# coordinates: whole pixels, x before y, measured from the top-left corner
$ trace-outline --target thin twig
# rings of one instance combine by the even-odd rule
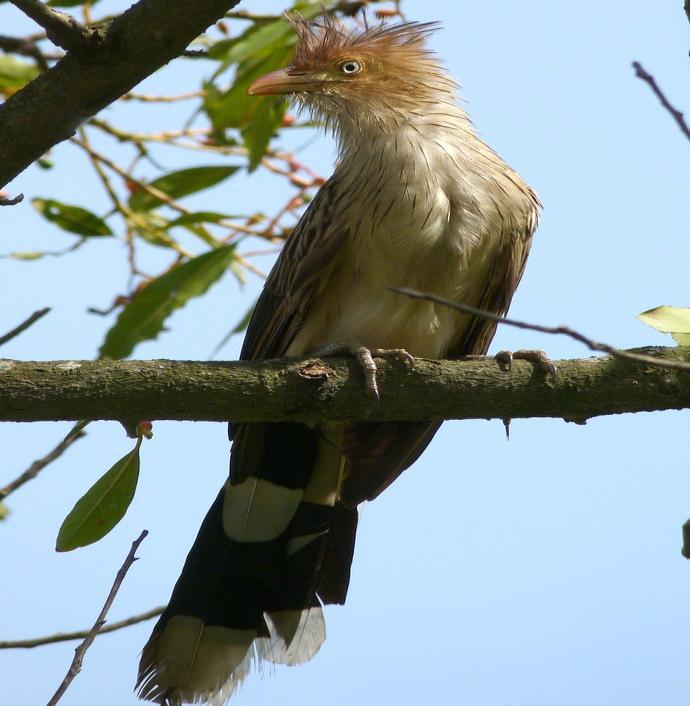
[[[55,44],[66,50],[79,52],[85,49],[91,42],[95,35],[89,30],[85,28],[74,18],[67,14],[53,9],[38,0],[10,0],[14,5],[46,30],[47,37]]]
[[[25,194],[21,193],[16,196],[17,197],[11,198],[0,195],[0,206],[13,206],[18,204],[22,202]]]
[[[635,71],[635,75],[647,83],[658,98],[663,106],[671,115],[685,136],[690,140],[690,128],[686,122],[683,113],[673,106],[666,97],[657,84],[653,76],[646,71],[638,61],[633,61],[632,65]]]
[[[568,327],[564,326],[552,327],[529,323],[500,316],[488,311],[452,301],[435,295],[421,292],[407,288],[392,287],[390,290],[403,294],[412,298],[434,302],[457,310],[466,313],[481,317],[497,323],[547,334],[566,335],[582,343],[592,350],[607,353],[613,357],[654,366],[660,368],[690,372],[690,363],[668,360],[663,360],[650,356],[617,349],[607,344],[595,341]]]
[[[0,336],[0,347],[19,335],[51,311],[50,307],[46,307],[36,311],[25,320],[17,326],[2,336]]]
[[[30,467],[15,479],[0,489],[0,502],[23,485],[37,476],[45,467],[58,458],[75,442],[86,434],[83,430],[89,421],[78,421],[60,443],[43,457],[33,462]]]
[[[203,59],[210,58],[210,54],[205,50],[202,49],[198,50],[194,50],[188,49],[183,51],[181,55],[187,58],[199,59],[199,58]]]
[[[184,207],[167,194],[153,186],[134,177],[130,173],[102,154],[93,149],[90,145],[77,138],[72,137],[70,141],[74,144],[82,148],[88,155],[102,163],[120,176],[124,180],[134,185],[156,199],[173,209],[185,215],[193,213],[190,210]]]
[[[80,639],[84,638],[89,634],[90,630],[84,630],[55,634],[36,638],[0,641],[0,649],[28,649],[55,643]],[[166,606],[159,606],[143,613],[118,621],[113,622],[105,625],[98,631],[97,635],[100,635],[116,631],[120,629],[146,621],[158,616],[163,612]]]
[[[0,49],[7,53],[12,53],[33,58],[39,66],[40,70],[45,71],[49,68],[47,59],[43,54],[34,41],[32,41],[28,38],[13,37],[4,35],[0,35]]]
[[[121,100],[126,101],[136,100],[142,102],[165,103],[174,102],[202,97],[206,95],[205,91],[201,90],[181,94],[168,96],[164,95],[156,95],[142,94],[131,92],[122,96]]]
[[[139,537],[133,542],[130,550],[124,562],[117,573],[112,587],[95,623],[82,642],[77,646],[73,660],[64,678],[55,693],[46,706],[55,706],[64,694],[69,686],[81,669],[85,654],[93,642],[96,636],[103,626],[110,608],[129,569],[137,558],[135,554],[141,543],[148,534],[148,530],[143,530]]]

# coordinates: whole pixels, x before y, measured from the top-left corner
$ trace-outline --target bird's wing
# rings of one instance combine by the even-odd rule
[[[486,284],[478,303],[477,308],[502,316],[506,315],[514,294],[523,274],[533,235],[538,223],[538,215],[535,209],[533,217],[528,220],[524,228],[512,230],[501,251],[494,261],[494,265],[486,280]],[[456,358],[466,355],[482,355],[486,353],[497,329],[497,323],[482,317],[474,317],[462,336],[452,345],[448,354],[448,358]]]
[[[362,422],[349,425],[343,430],[342,447],[348,462],[341,485],[340,498],[348,507],[354,507],[363,501],[375,498],[420,456],[440,426],[440,421],[427,422]],[[506,238],[503,247],[494,260],[493,267],[486,280],[486,286],[476,306],[487,311],[500,315],[505,315],[523,273],[537,219],[535,210],[535,217],[529,220],[526,227],[513,230]],[[449,350],[447,358],[457,358],[466,355],[484,355],[487,351],[497,328],[497,323],[481,317],[474,317]]]
[[[240,356],[241,360],[250,360],[272,358],[283,355],[303,322],[316,295],[325,285],[335,260],[335,256],[347,234],[346,229],[331,220],[331,214],[335,211],[334,202],[337,198],[337,182],[334,177],[323,185],[289,237],[266,282],[249,323]]]

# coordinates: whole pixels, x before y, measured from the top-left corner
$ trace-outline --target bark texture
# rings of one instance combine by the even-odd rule
[[[87,30],[81,50],[72,50],[52,68],[35,79],[0,106],[0,189],[54,145],[70,137],[81,123],[130,90],[142,80],[182,53],[195,38],[237,4],[239,0],[141,0],[111,22]]]
[[[255,362],[117,361],[68,361],[24,362],[0,359],[0,420],[15,422],[88,419],[119,420],[261,421],[388,420],[557,417],[580,423],[596,415],[690,408],[690,374],[604,357],[558,361],[558,378],[554,381],[524,361],[515,361],[511,371],[502,371],[494,361],[438,361],[418,359],[411,370],[403,363],[380,363],[381,402],[377,407],[363,391],[362,372],[353,361],[345,359],[285,359]],[[690,360],[690,348],[644,348],[636,351],[671,360]]]

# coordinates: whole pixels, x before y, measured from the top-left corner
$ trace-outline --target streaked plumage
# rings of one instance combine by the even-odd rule
[[[536,194],[477,136],[466,113],[456,105],[455,84],[424,44],[434,26],[412,23],[350,30],[328,15],[317,23],[292,20],[300,40],[290,67],[261,78],[249,90],[254,94],[289,93],[302,105],[326,121],[339,140],[339,160],[333,175],[318,193],[285,246],[266,283],[248,329],[241,358],[254,359],[303,354],[337,342],[356,342],[371,348],[404,348],[414,355],[436,358],[485,353],[495,331],[495,324],[390,292],[390,287],[407,286],[504,314],[520,279],[539,215]],[[357,504],[375,497],[421,454],[440,422],[389,422],[342,425],[256,424],[234,426],[229,480],[204,522],[168,605],[143,653],[139,683],[141,697],[160,703],[225,702],[255,660],[294,664],[312,658],[326,636],[320,604],[345,602],[357,522]]]

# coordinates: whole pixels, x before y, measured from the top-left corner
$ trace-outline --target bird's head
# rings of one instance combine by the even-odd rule
[[[318,21],[310,22],[300,17],[288,17],[298,35],[298,43],[290,66],[259,77],[248,89],[249,95],[271,95],[290,94],[303,106],[330,122],[373,120],[378,123],[391,119],[399,122],[408,112],[423,110],[425,103],[453,100],[455,84],[425,45],[426,37],[437,27],[436,23],[419,23],[411,22],[394,25],[380,24],[352,29],[331,15],[324,14]]]

